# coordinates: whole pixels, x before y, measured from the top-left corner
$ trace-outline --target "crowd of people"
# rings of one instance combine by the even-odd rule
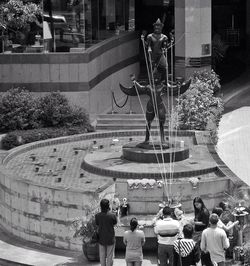
[[[195,197],[193,201],[194,213],[194,219],[191,220],[186,218],[183,212],[180,208],[173,208],[163,203],[159,204],[160,209],[153,220],[154,232],[157,237],[158,245],[158,266],[189,266],[194,265],[217,266],[221,266],[225,265],[225,252],[230,246],[229,238],[232,236],[233,228],[239,224],[239,221],[235,219],[230,208],[226,203],[222,202],[211,211],[211,214],[200,197]],[[120,205],[116,199],[111,203],[106,199],[102,199],[100,205],[102,211],[96,214],[96,223],[99,229],[99,249],[101,266],[112,266],[113,264],[115,245],[115,227],[121,216],[128,216],[129,205],[125,197]],[[130,229],[124,232],[123,242],[126,247],[125,258],[127,266],[141,266],[143,261],[143,246],[145,242],[145,236],[142,228],[138,226],[138,221],[134,216],[130,221]]]

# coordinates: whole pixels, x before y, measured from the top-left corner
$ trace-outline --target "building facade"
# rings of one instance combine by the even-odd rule
[[[19,11],[9,5],[10,1],[4,0],[0,23],[1,34],[0,75],[0,91],[5,91],[14,86],[22,86],[39,95],[52,90],[59,90],[66,94],[73,103],[83,106],[93,115],[110,111],[112,104],[112,93],[115,92],[117,101],[124,102],[124,96],[119,89],[119,82],[129,86],[129,76],[132,72],[139,76],[140,68],[144,63],[144,57],[140,40],[141,31],[148,33],[152,32],[152,25],[158,17],[164,22],[164,33],[168,35],[172,29],[175,33],[175,43],[173,51],[174,75],[188,78],[195,70],[210,69],[213,62],[213,55],[212,38],[215,31],[225,45],[246,52],[250,27],[247,17],[250,11],[250,4],[245,0],[177,0],[42,0],[28,0],[21,2],[25,6],[29,6],[26,16],[9,16],[10,12],[14,13]]]

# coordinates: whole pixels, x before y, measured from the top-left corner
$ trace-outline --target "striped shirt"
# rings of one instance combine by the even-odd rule
[[[155,234],[157,234],[159,244],[169,245],[173,245],[174,241],[178,238],[178,235],[180,231],[180,225],[178,221],[168,217],[169,218],[165,218],[162,220],[157,220],[154,229]]]
[[[186,257],[191,253],[195,246],[195,241],[194,243],[193,239],[180,239],[182,240],[178,240],[174,242],[174,247],[175,251],[179,254],[180,252],[181,257]]]

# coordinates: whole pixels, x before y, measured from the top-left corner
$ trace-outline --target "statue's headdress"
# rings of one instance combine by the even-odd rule
[[[152,24],[154,25],[152,26],[159,25],[162,27],[164,26],[164,25],[159,18],[158,18],[156,22]]]

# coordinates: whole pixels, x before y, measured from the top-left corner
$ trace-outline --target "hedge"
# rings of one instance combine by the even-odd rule
[[[8,133],[3,137],[2,142],[2,148],[8,150],[21,145],[37,141],[53,138],[71,135],[87,133],[88,132],[93,132],[94,130],[93,126],[87,125],[89,126],[76,126],[72,127],[48,128],[43,128],[27,130],[18,130]]]

